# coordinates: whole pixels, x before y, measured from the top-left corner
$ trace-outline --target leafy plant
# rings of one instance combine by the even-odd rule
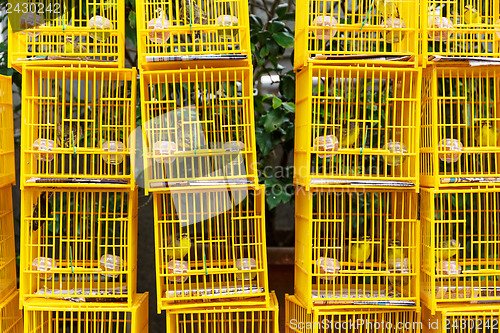
[[[295,14],[290,12],[287,4],[281,4],[278,0],[269,5],[265,2],[251,4],[266,13],[268,18],[265,22],[258,16],[254,14],[250,14],[250,21],[252,56],[254,71],[254,80],[257,86],[257,91],[254,97],[256,124],[256,138],[258,150],[259,169],[261,174],[260,181],[266,185],[268,192],[266,200],[269,209],[272,210],[281,203],[288,203],[292,198],[292,192],[285,190],[292,187],[292,172],[286,172],[275,173],[269,172],[263,172],[265,166],[278,166],[287,170],[291,169],[287,164],[287,154],[283,154],[280,160],[277,160],[276,149],[280,148],[285,152],[293,151],[295,107],[295,75],[292,69],[287,70],[280,62],[293,47],[294,43],[293,31],[286,24],[294,20]],[[260,83],[265,76],[270,76],[272,84],[277,84],[279,88],[279,95],[271,94],[263,94]],[[291,56],[293,66],[293,51]]]

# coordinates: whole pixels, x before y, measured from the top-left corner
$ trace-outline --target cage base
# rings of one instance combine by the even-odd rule
[[[180,333],[195,332],[208,332],[212,328],[214,332],[237,332],[260,333],[279,333],[278,301],[274,292],[272,292],[265,297],[269,299],[269,303],[260,305],[247,302],[233,302],[223,305],[218,304],[208,305],[204,302],[199,308],[193,309],[177,308],[167,313],[167,332],[176,332]]]
[[[285,324],[287,333],[297,332],[306,333],[329,332],[333,331],[338,332],[351,332],[355,331],[364,332],[420,332],[420,308],[396,307],[378,307],[378,308],[358,306],[352,308],[341,306],[314,307],[308,310],[304,304],[294,296],[286,295],[285,304]],[[400,328],[396,326],[401,324],[405,327]],[[375,325],[384,325],[385,322],[386,326],[378,327]]]

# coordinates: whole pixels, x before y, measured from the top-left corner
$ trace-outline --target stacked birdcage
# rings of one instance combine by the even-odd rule
[[[484,59],[494,61],[500,57],[500,6],[497,0],[468,0],[464,1],[452,0],[424,0],[421,5],[422,45],[421,47],[424,63],[441,62],[447,62]]]
[[[487,308],[471,304],[464,308],[452,307],[439,309],[441,310],[434,315],[431,315],[430,311],[427,307],[423,307],[422,315],[424,319],[422,323],[423,332],[435,333],[450,332],[454,333],[477,332],[488,332],[497,331],[500,318],[500,308],[497,306],[490,306]]]
[[[296,14],[295,64],[297,89],[294,172],[296,211],[295,295],[287,298],[287,332],[351,331],[353,326],[335,327],[336,322],[358,322],[356,330],[370,332],[390,330],[386,327],[373,327],[383,321],[394,326],[398,323],[409,324],[420,317],[419,291],[420,261],[419,250],[420,228],[418,219],[420,94],[421,69],[417,67],[418,53],[418,1],[321,1],[302,1],[300,8],[308,8],[308,15]]]
[[[20,184],[21,196],[20,307],[25,310],[24,326],[27,331],[95,331],[143,332],[147,327],[147,294],[136,294],[137,254],[137,190],[134,177],[134,170],[137,70],[124,68],[124,51],[125,1],[113,1],[86,2],[56,0],[47,2],[28,1],[18,6],[28,9],[9,13],[9,64],[22,73],[21,166]]]
[[[62,66],[73,66],[77,64],[113,68],[124,68],[125,42],[125,1],[116,1],[112,0],[83,2],[76,0],[53,0],[47,1],[27,0],[22,2],[11,4],[7,10],[9,18],[8,35],[9,46],[8,53],[8,65],[21,72],[23,65]]]
[[[216,331],[277,332],[277,303],[274,295],[269,292],[268,283],[265,227],[265,187],[258,185],[253,98],[253,71],[251,63],[248,1],[155,0],[151,1],[137,0],[138,58],[140,68],[144,174],[145,192],[153,194],[156,256],[157,312],[166,311],[168,332],[208,331],[212,328]]]
[[[19,294],[17,290],[16,257],[13,210],[12,187],[15,183],[14,137],[13,124],[12,78],[0,75],[0,177],[0,332],[5,332],[20,333],[23,331],[22,320],[22,314],[18,307],[19,298]]]
[[[497,67],[500,55],[500,4],[494,0],[478,1],[474,0],[456,1],[428,0],[421,8],[423,58],[425,67],[423,74],[420,155],[421,206],[420,215],[422,223],[422,249],[421,295],[424,307],[424,329],[433,332],[449,331],[454,332],[496,330],[489,322],[498,320],[498,312],[500,297],[498,258],[499,209],[500,199],[499,195],[500,173],[498,161],[500,150],[500,97],[498,90],[500,83],[500,72]]]

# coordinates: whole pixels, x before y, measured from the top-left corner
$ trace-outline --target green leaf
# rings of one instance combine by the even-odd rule
[[[313,87],[313,95],[315,96],[319,94],[321,94],[325,92],[325,85],[321,83],[317,86]]]
[[[133,43],[134,46],[137,46],[137,37],[136,30],[129,25],[131,24],[125,24],[125,26],[126,38]],[[134,14],[134,20],[135,18],[135,12]],[[129,16],[130,18],[130,15]]]
[[[279,32],[272,35],[273,39],[275,40],[277,44],[284,48],[291,47],[295,46],[294,45],[294,38],[290,33],[282,31],[283,32]]]
[[[295,81],[293,77],[288,75],[284,75],[283,77],[282,75],[280,82],[280,87],[279,85],[281,95],[287,100],[293,100],[295,97]]]
[[[268,50],[267,46],[263,46],[259,53],[260,57],[264,57],[268,55],[269,53],[269,48]]]
[[[266,43],[267,48],[270,50],[270,54],[276,55],[279,51],[280,47],[279,46],[275,41],[271,39],[268,43]]]
[[[283,16],[287,13],[288,9],[288,4],[281,4],[276,7],[275,11],[279,19],[282,20]]]
[[[275,109],[279,108],[282,104],[282,100],[279,98],[275,96],[273,96],[272,105],[273,108]]]
[[[269,177],[264,180],[265,187],[268,191],[266,195],[266,202],[270,210],[274,208],[281,203],[286,203],[290,201],[292,197],[292,194],[288,192],[287,183],[273,177]]]
[[[295,105],[294,103],[286,102],[282,104],[282,105],[286,111],[294,113],[295,111]]]
[[[273,21],[269,27],[269,31],[272,33],[276,33],[284,30],[286,26],[285,23],[284,23],[280,21]]]
[[[129,20],[130,27],[135,28],[136,26],[136,13],[135,11],[131,11],[129,14],[128,18]]]
[[[263,23],[261,19],[257,16],[252,14],[251,16],[250,14],[250,22],[251,26],[253,24],[260,28],[260,30],[262,29],[263,25]]]
[[[292,194],[287,191],[285,187],[284,190],[281,196],[281,199],[283,203],[289,203],[292,198]]]
[[[269,98],[273,98],[275,96],[272,94],[267,94],[263,96],[262,99],[263,101]]]
[[[262,114],[263,110],[262,96],[258,95],[254,96],[254,109],[258,114]]]
[[[263,156],[266,156],[272,151],[273,147],[271,140],[271,138],[268,133],[267,133],[261,128],[256,128],[256,142]]]
[[[265,60],[264,58],[258,57],[257,57],[257,61],[258,67],[260,67],[264,64]],[[257,56],[257,53],[253,53],[256,55]]]
[[[281,202],[281,200],[280,196],[276,195],[273,193],[269,194],[271,195],[266,195],[266,202],[268,206],[269,209],[271,210],[278,206]]]
[[[285,119],[285,114],[279,109],[275,109],[271,111],[265,116],[266,118],[263,126],[266,132],[270,133],[274,131],[281,126],[281,125]]]

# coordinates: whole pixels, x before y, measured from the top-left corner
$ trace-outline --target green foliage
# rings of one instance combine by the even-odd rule
[[[21,79],[21,74],[17,72],[13,69],[8,67],[8,41],[0,42],[0,75],[12,76],[13,88],[13,93],[21,93],[20,89],[22,80]],[[1,33],[5,35],[7,34],[8,26],[7,22],[8,18],[7,14],[0,17],[0,23],[3,28]],[[13,109],[15,116],[21,112],[21,103],[17,104],[14,104]],[[0,9],[4,9],[8,1],[0,1]],[[20,138],[17,139],[15,144],[20,144]]]
[[[266,201],[269,209],[272,210],[281,203],[288,203],[293,196],[290,190],[292,183],[292,172],[263,172],[265,166],[276,166],[275,170],[290,170],[287,164],[287,153],[293,151],[295,104],[295,75],[293,70],[286,70],[279,62],[292,51],[294,44],[294,34],[287,24],[294,20],[295,14],[289,11],[288,5],[276,2],[269,8],[263,7],[268,16],[266,22],[256,15],[250,15],[251,43],[252,47],[255,83],[259,84],[264,76],[278,75],[280,82],[273,82],[273,86],[278,85],[279,89],[279,95],[273,94],[263,94],[260,90],[254,97],[254,102],[256,114],[256,138],[258,150],[258,159],[260,167],[261,182],[265,184],[267,189]],[[274,153],[277,149],[281,149],[284,153],[280,160]]]
[[[136,17],[135,7],[135,3],[132,7],[127,6],[126,12],[128,20],[127,24],[125,25],[126,31],[126,37],[136,48],[137,46]]]

